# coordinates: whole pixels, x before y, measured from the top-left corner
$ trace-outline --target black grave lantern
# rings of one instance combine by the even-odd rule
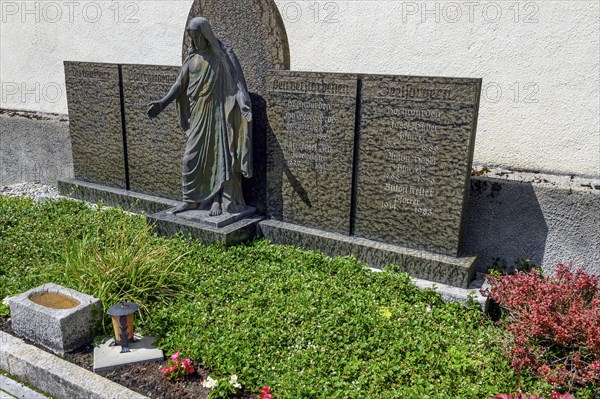
[[[115,345],[121,345],[121,353],[131,352],[130,351],[128,344],[134,342],[134,317],[133,313],[139,309],[139,305],[129,302],[121,302],[121,303],[114,305],[107,310],[107,312],[112,318],[113,327],[115,336]]]

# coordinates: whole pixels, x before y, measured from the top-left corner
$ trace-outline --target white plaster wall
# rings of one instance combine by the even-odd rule
[[[600,2],[593,0],[545,1],[385,1],[373,0],[321,1],[276,1],[284,19],[290,43],[292,69],[303,70],[471,77],[482,77],[484,81],[474,162],[511,168],[600,177]],[[178,65],[180,61],[181,36],[192,0],[80,1],[0,1],[0,102],[2,108],[67,113],[62,60]]]

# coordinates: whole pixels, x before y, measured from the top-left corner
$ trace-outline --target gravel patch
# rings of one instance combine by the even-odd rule
[[[43,201],[51,199],[56,199],[61,197],[58,192],[57,188],[51,185],[34,183],[20,183],[18,184],[4,186],[0,186],[0,195],[23,198],[29,198],[35,201]]]

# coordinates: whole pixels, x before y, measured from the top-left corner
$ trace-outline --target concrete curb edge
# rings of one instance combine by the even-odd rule
[[[27,344],[22,340],[0,330],[0,368],[43,392],[60,399],[84,398],[89,399],[149,399],[146,397],[109,380],[73,364],[34,346]]]
[[[489,298],[481,294],[480,290],[483,289],[490,288],[486,280],[485,282],[485,275],[481,273],[477,273],[476,278],[469,286],[469,288],[461,288],[434,282],[427,280],[411,277],[411,280],[415,286],[422,290],[431,289],[439,293],[443,301],[448,303],[457,302],[464,305],[468,302],[470,297],[478,304],[482,312],[487,313],[489,302]],[[373,272],[383,272],[381,269],[369,268]]]

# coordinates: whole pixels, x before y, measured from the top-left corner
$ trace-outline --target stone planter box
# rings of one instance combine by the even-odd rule
[[[93,341],[94,333],[101,315],[100,299],[52,283],[48,283],[8,299],[11,315],[12,328],[16,334],[20,335],[58,354],[72,351]]]

